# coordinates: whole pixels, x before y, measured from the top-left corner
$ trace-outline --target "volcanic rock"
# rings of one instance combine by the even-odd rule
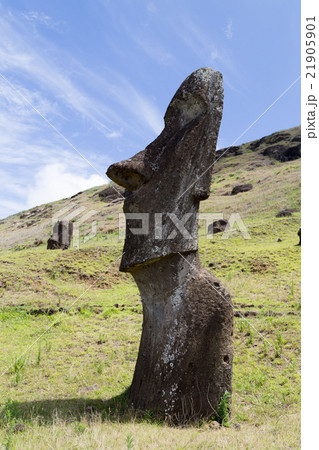
[[[52,237],[48,239],[47,244],[47,249],[62,249],[64,250],[69,248],[72,239],[73,233],[73,223],[67,220],[61,220],[56,222],[53,228],[53,233]]]
[[[228,221],[223,219],[218,219],[220,220],[215,221],[211,224],[208,225],[208,234],[213,234],[225,231],[226,228],[228,224]]]
[[[203,68],[192,73],[182,84],[174,96],[165,114],[165,127],[161,134],[141,152],[129,159],[112,165],[107,172],[107,176],[120,185],[133,192],[124,200],[124,210],[126,217],[126,237],[120,270],[131,273],[140,290],[143,306],[143,327],[138,357],[130,393],[130,403],[138,410],[151,410],[168,417],[177,422],[213,417],[226,390],[231,393],[233,349],[233,311],[230,295],[217,278],[201,266],[198,254],[198,213],[200,201],[209,197],[216,145],[223,107],[222,75],[209,68]]]
[[[237,195],[239,193],[250,191],[253,187],[253,185],[251,184],[244,184],[242,185],[238,185],[233,188],[231,192],[231,195]]]

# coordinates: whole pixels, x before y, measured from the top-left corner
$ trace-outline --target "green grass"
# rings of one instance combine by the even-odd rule
[[[47,251],[44,244],[32,248],[25,244],[0,251],[0,443],[5,448],[274,448],[299,448],[300,430],[299,420],[300,402],[300,249],[297,234],[300,223],[299,210],[289,217],[275,218],[276,213],[284,207],[300,209],[300,161],[274,164],[252,152],[247,152],[239,157],[232,157],[219,161],[212,186],[214,194],[200,206],[203,212],[224,212],[226,219],[233,211],[240,214],[251,236],[247,241],[236,231],[226,240],[218,233],[213,240],[205,238],[204,227],[200,228],[199,250],[202,264],[223,282],[231,294],[235,312],[232,411],[227,428],[209,422],[193,424],[189,427],[173,427],[156,419],[151,412],[137,413],[128,408],[128,391],[132,378],[138,351],[142,320],[142,309],[138,290],[131,276],[117,272],[123,244],[115,231],[106,232],[102,227],[94,239],[66,251]],[[111,229],[116,226],[116,205],[107,206],[104,202],[102,219]],[[221,195],[240,182],[253,182],[254,190],[235,196]],[[93,191],[86,196],[86,201],[97,202]]]

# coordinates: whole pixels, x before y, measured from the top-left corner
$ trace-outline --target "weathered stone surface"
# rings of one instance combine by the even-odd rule
[[[125,271],[134,266],[167,255],[181,251],[197,250],[197,216],[199,201],[208,198],[210,191],[210,186],[219,127],[222,114],[222,102],[223,98],[222,77],[220,73],[204,69],[192,73],[183,83],[173,98],[165,114],[165,127],[161,134],[143,151],[137,154],[137,163],[134,157],[129,160],[114,164],[107,171],[107,176],[127,189],[134,191],[124,202],[124,213],[149,213],[149,234],[133,234],[129,230],[142,225],[135,220],[128,220],[128,229],[121,266],[121,270]],[[185,226],[190,238],[185,240],[180,232],[172,240],[171,235],[177,231],[170,214],[174,214],[180,220],[185,213],[190,214]],[[156,213],[164,213],[162,219],[162,238],[158,240],[156,230],[158,223]],[[132,164],[132,181],[128,177],[130,160]],[[124,171],[123,177],[119,175],[122,167]],[[139,171],[145,175],[138,176]]]
[[[235,186],[232,190],[231,195],[237,195],[239,193],[246,192],[252,189],[253,187],[253,185],[251,184],[242,184],[244,185],[239,185]]]
[[[53,228],[53,233],[52,237],[48,239],[47,244],[47,249],[65,249],[69,248],[72,239],[73,231],[73,226],[72,222],[65,220],[61,220],[56,222]]]
[[[162,413],[176,421],[190,420],[215,415],[218,404],[226,390],[231,392],[233,349],[233,313],[230,295],[212,274],[201,267],[198,255],[198,218],[199,202],[209,197],[212,170],[215,157],[215,150],[222,113],[223,99],[222,75],[208,67],[194,72],[183,82],[173,98],[165,114],[165,127],[159,137],[144,150],[132,158],[110,166],[106,173],[111,179],[132,192],[124,201],[124,210],[126,217],[126,237],[120,270],[132,273],[139,288],[143,304],[143,327],[138,358],[130,393],[131,402],[136,409],[151,410]],[[137,219],[144,213],[143,220]]]
[[[134,406],[140,409],[162,410],[166,414],[180,421],[202,416],[209,417],[213,415],[221,398],[226,390],[231,391],[232,363],[233,356],[232,339],[233,314],[230,296],[220,282],[200,265],[196,251],[166,257],[153,264],[137,267],[132,274],[139,288],[143,302],[143,329],[137,363],[132,385],[130,398]]]

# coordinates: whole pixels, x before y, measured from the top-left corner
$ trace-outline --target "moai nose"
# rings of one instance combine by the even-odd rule
[[[151,179],[153,175],[153,171],[145,159],[146,150],[143,150],[135,155],[131,158],[113,164],[107,169],[106,175],[113,181],[119,185],[131,191],[136,190]]]

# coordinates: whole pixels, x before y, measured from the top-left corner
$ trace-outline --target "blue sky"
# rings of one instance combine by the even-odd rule
[[[161,131],[166,108],[179,85],[194,70],[207,66],[223,72],[225,93],[224,110],[217,148],[229,146],[240,136],[236,143],[246,142],[285,128],[300,125],[300,79],[246,134],[241,134],[300,76],[300,2],[295,0],[156,0],[16,0],[0,1],[0,179],[1,185],[0,218],[37,205],[69,196],[81,190],[106,182],[105,171],[111,163],[128,157],[145,148]]]

